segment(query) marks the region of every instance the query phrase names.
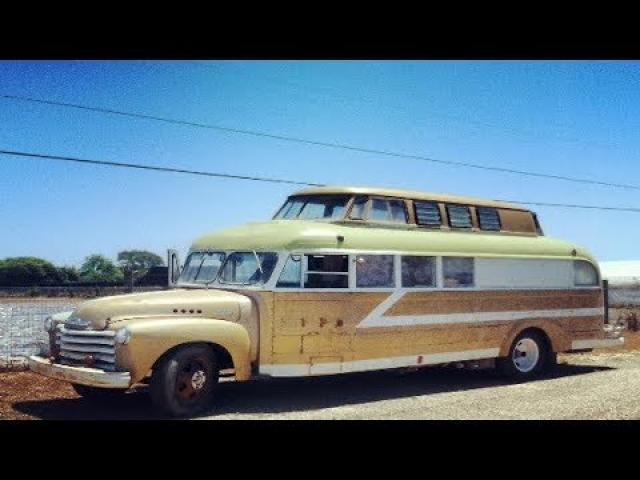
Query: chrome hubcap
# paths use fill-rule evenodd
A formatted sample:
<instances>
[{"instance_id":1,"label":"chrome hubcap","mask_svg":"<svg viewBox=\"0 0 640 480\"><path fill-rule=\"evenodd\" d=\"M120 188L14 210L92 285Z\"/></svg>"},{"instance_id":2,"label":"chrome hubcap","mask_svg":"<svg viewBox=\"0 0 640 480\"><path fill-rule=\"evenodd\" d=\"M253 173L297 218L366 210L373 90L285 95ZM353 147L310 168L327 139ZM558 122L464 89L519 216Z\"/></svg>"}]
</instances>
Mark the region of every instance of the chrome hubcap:
<instances>
[{"instance_id":1,"label":"chrome hubcap","mask_svg":"<svg viewBox=\"0 0 640 480\"><path fill-rule=\"evenodd\" d=\"M198 390L202 389L206 381L206 375L204 371L202 370L196 370L198 371L194 372L191 379L191 383L194 390Z\"/></svg>"},{"instance_id":2,"label":"chrome hubcap","mask_svg":"<svg viewBox=\"0 0 640 480\"><path fill-rule=\"evenodd\" d=\"M517 370L523 373L529 372L535 368L538 363L540 355L540 351L537 343L532 338L523 338L516 344L512 354L512 360Z\"/></svg>"}]
</instances>

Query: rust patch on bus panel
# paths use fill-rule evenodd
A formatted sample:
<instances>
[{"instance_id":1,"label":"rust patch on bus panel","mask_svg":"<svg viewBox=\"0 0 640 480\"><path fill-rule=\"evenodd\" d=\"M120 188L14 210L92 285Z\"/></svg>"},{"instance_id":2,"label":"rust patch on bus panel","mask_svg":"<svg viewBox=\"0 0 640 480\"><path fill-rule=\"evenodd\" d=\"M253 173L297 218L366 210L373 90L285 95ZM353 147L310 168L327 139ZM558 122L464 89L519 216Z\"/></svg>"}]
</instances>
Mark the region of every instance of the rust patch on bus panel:
<instances>
[{"instance_id":1,"label":"rust patch on bus panel","mask_svg":"<svg viewBox=\"0 0 640 480\"><path fill-rule=\"evenodd\" d=\"M272 353L277 354L296 353L294 352L302 353L302 337L297 335L281 335L273 338L272 347Z\"/></svg>"},{"instance_id":2,"label":"rust patch on bus panel","mask_svg":"<svg viewBox=\"0 0 640 480\"><path fill-rule=\"evenodd\" d=\"M276 293L276 312L274 322L274 335L286 334L288 335L295 334L303 335L322 331L328 334L352 330L381 302L388 297L389 292L373 293L355 293L328 292L324 293L303 293L299 294L281 293ZM304 318L300 313L304 311Z\"/></svg>"},{"instance_id":3,"label":"rust patch on bus panel","mask_svg":"<svg viewBox=\"0 0 640 480\"><path fill-rule=\"evenodd\" d=\"M351 352L351 336L343 335L306 335L302 337L302 353L331 353L342 354Z\"/></svg>"}]
</instances>

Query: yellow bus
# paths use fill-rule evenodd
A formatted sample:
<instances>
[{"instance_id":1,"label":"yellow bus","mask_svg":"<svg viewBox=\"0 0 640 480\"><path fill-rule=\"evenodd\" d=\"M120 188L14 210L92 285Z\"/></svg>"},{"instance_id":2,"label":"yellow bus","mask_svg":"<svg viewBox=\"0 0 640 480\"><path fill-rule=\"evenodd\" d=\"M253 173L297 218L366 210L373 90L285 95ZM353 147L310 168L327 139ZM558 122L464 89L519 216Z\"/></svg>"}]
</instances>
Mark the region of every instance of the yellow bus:
<instances>
[{"instance_id":1,"label":"yellow bus","mask_svg":"<svg viewBox=\"0 0 640 480\"><path fill-rule=\"evenodd\" d=\"M209 406L220 379L243 381L258 377L297 377L444 364L497 367L506 376L525 381L555 365L557 353L622 345L621 331L608 325L603 286L596 261L586 250L574 244L545 236L534 212L516 204L468 197L389 189L352 187L317 187L292 194L270 221L251 223L204 235L193 242L181 272L175 251L170 254L170 290L101 298L82 303L73 311L48 318L45 326L50 335L50 354L30 357L30 366L36 372L71 382L79 393L86 396L116 394L139 384L148 384L154 405L162 412L176 417L196 414Z\"/></svg>"}]
</instances>

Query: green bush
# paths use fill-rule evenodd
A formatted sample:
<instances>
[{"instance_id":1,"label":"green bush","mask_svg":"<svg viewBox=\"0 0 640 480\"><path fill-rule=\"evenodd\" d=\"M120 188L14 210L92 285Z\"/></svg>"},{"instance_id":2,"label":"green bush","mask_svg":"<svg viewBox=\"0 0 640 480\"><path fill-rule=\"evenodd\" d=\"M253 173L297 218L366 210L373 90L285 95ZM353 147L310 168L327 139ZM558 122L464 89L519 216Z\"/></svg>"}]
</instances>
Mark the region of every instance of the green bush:
<instances>
[{"instance_id":1,"label":"green bush","mask_svg":"<svg viewBox=\"0 0 640 480\"><path fill-rule=\"evenodd\" d=\"M58 284L62 281L61 275L57 268L51 263L46 260L36 257L11 257L0 261L0 286L42 286Z\"/></svg>"}]
</instances>

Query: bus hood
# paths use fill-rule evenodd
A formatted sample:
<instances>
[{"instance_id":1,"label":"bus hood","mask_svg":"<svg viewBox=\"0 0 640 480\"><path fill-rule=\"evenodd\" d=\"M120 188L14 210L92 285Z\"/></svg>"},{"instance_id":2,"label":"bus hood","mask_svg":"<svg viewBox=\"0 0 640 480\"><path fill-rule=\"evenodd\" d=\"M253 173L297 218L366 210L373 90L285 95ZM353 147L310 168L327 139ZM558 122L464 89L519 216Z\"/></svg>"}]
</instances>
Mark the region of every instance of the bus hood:
<instances>
[{"instance_id":1,"label":"bus hood","mask_svg":"<svg viewBox=\"0 0 640 480\"><path fill-rule=\"evenodd\" d=\"M121 320L146 319L155 317L170 318L190 316L195 317L212 318L236 322L240 321L251 309L251 301L248 297L234 292L210 289L176 289L165 291L140 293L105 297L81 303L64 323L72 328L86 328L101 330Z\"/></svg>"}]
</instances>

